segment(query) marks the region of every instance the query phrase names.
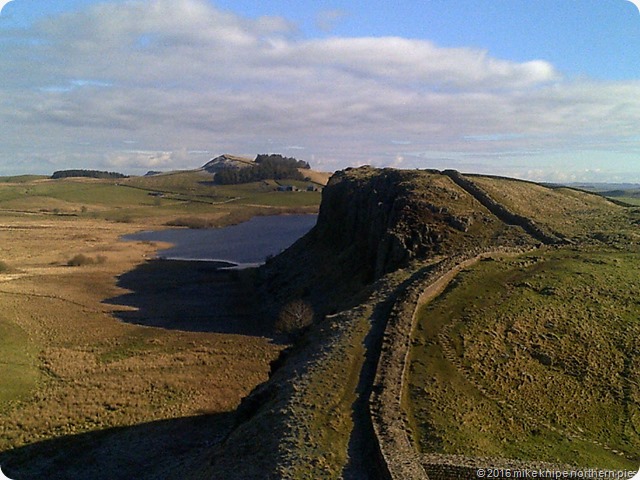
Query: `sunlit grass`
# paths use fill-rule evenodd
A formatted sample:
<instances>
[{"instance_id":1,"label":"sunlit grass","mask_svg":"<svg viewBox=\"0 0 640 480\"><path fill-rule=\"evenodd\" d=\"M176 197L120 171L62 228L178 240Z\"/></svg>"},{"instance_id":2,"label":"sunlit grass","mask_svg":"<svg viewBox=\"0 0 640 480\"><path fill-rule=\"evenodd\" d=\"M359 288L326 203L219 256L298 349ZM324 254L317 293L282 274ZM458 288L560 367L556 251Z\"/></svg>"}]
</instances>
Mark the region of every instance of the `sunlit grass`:
<instances>
[{"instance_id":1,"label":"sunlit grass","mask_svg":"<svg viewBox=\"0 0 640 480\"><path fill-rule=\"evenodd\" d=\"M531 255L512 260L488 261L461 275L440 298L422 309L411 355L410 408L419 448L423 451L550 461L606 468L634 467L640 447L640 353L640 305L637 301L639 285L636 274L640 261L637 255L617 252L582 252L563 250L542 255ZM614 452L624 452L626 458Z\"/></svg>"}]
</instances>

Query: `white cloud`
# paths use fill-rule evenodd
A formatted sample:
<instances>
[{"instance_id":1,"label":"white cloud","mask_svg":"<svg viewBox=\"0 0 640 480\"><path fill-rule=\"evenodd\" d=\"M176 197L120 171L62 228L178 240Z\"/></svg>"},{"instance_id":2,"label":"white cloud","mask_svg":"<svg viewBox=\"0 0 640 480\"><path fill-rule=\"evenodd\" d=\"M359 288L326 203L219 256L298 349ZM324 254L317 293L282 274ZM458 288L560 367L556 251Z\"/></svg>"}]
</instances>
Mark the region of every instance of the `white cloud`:
<instances>
[{"instance_id":1,"label":"white cloud","mask_svg":"<svg viewBox=\"0 0 640 480\"><path fill-rule=\"evenodd\" d=\"M427 41L406 39L394 37L380 38L334 38L298 43L290 46L290 54L297 62L304 61L340 72L398 84L411 85L415 87L452 87L476 89L505 89L534 85L558 79L558 75L551 65L543 61L533 61L520 64L490 58L485 51L472 49L456 48L440 48Z\"/></svg>"},{"instance_id":2,"label":"white cloud","mask_svg":"<svg viewBox=\"0 0 640 480\"><path fill-rule=\"evenodd\" d=\"M0 79L0 123L10 126L0 134L0 166L34 157L48 158L61 168L80 159L132 172L150 168L184 168L201 157L180 154L192 149L207 152L264 152L304 145L300 153L327 169L366 163L382 165L400 161L407 166L434 166L437 157L451 167L470 165L499 173L507 170L506 162L517 162L517 171L524 175L548 152L569 154L578 150L639 149L636 128L640 112L640 83L610 83L566 80L546 61L512 62L491 57L487 52L472 48L442 48L430 42L393 37L305 39L296 36L296 28L283 18L267 17L251 20L215 9L205 0L153 0L103 3L80 12L53 17L25 31L0 30ZM140 151L132 152L123 147L134 140Z\"/></svg>"},{"instance_id":3,"label":"white cloud","mask_svg":"<svg viewBox=\"0 0 640 480\"><path fill-rule=\"evenodd\" d=\"M176 152L136 151L125 151L108 154L105 159L105 164L111 168L117 168L121 169L126 168L146 169L151 168L168 168L178 164L186 158L186 151L180 150Z\"/></svg>"},{"instance_id":4,"label":"white cloud","mask_svg":"<svg viewBox=\"0 0 640 480\"><path fill-rule=\"evenodd\" d=\"M0 14L6 5L12 1L13 0L0 0Z\"/></svg>"}]
</instances>

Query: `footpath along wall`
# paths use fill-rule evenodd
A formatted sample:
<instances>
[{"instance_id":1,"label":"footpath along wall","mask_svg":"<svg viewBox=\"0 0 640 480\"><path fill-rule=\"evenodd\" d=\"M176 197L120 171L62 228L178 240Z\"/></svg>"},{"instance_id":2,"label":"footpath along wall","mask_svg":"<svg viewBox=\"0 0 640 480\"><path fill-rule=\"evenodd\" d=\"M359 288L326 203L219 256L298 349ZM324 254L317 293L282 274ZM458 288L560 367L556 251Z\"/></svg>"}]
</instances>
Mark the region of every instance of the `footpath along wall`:
<instances>
[{"instance_id":1,"label":"footpath along wall","mask_svg":"<svg viewBox=\"0 0 640 480\"><path fill-rule=\"evenodd\" d=\"M413 445L405 412L402 407L404 390L403 386L409 362L409 354L411 338L419 306L442 291L461 269L478 260L479 256L468 258L456 256L446 258L434 266L430 266L417 274L417 278L399 297L390 313L385 331L369 407L375 434L383 460L392 479L425 479L429 478Z\"/></svg>"},{"instance_id":2,"label":"footpath along wall","mask_svg":"<svg viewBox=\"0 0 640 480\"><path fill-rule=\"evenodd\" d=\"M570 471L572 467L541 462L522 462L505 459L476 458L457 455L419 454L413 446L408 420L403 407L405 390L404 386L410 363L409 355L412 335L417 319L417 313L420 307L440 294L460 271L493 254L511 254L524 253L522 249L505 248L488 251L475 250L467 254L448 257L433 265L426 267L415 275L416 279L398 298L389 316L384 336L369 407L373 427L381 458L386 465L390 480L415 479L445 480L478 478L477 469L530 470Z\"/></svg>"}]
</instances>

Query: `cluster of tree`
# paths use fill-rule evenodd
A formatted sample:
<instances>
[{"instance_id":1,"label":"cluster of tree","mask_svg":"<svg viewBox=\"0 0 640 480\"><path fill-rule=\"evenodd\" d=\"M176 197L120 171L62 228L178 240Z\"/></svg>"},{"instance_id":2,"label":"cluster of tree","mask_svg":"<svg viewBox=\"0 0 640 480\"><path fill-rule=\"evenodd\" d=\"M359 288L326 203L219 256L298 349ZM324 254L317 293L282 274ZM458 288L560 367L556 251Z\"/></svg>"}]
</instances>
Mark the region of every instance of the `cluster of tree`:
<instances>
[{"instance_id":1,"label":"cluster of tree","mask_svg":"<svg viewBox=\"0 0 640 480\"><path fill-rule=\"evenodd\" d=\"M262 155L258 155L255 161L255 166L236 169L231 168L222 170L215 174L215 182L221 184L233 184L246 183L270 179L280 180L284 179L301 180L305 179L304 175L298 170L299 168L310 169L309 163L290 158L284 157L280 155Z\"/></svg>"},{"instance_id":2,"label":"cluster of tree","mask_svg":"<svg viewBox=\"0 0 640 480\"><path fill-rule=\"evenodd\" d=\"M215 175L215 179L216 183L225 185L247 183L269 179L279 180L283 179L304 180L304 176L295 168L279 166L263 166L259 166L237 169L227 169L219 171Z\"/></svg>"},{"instance_id":3,"label":"cluster of tree","mask_svg":"<svg viewBox=\"0 0 640 480\"><path fill-rule=\"evenodd\" d=\"M307 169L311 168L309 163L292 157L285 157L279 154L258 154L255 160L255 163L260 164L275 164L283 166L290 166L294 168Z\"/></svg>"},{"instance_id":4,"label":"cluster of tree","mask_svg":"<svg viewBox=\"0 0 640 480\"><path fill-rule=\"evenodd\" d=\"M106 179L110 179L129 178L125 175L120 173L115 172L99 171L95 170L73 169L71 170L63 170L54 172L51 178L56 179L72 177L84 177Z\"/></svg>"}]
</instances>

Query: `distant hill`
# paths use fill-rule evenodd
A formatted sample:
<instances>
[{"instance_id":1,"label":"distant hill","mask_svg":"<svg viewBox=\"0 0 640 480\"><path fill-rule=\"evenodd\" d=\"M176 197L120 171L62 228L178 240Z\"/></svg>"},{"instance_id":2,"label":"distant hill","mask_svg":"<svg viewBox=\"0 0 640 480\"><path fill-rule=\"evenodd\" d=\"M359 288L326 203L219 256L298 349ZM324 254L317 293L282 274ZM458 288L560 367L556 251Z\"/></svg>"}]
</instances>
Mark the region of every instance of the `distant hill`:
<instances>
[{"instance_id":1,"label":"distant hill","mask_svg":"<svg viewBox=\"0 0 640 480\"><path fill-rule=\"evenodd\" d=\"M310 181L324 186L327 182L329 175L313 172L307 162L291 157L286 157L279 154L258 154L254 160L244 157L227 154L223 154L212 159L203 166L203 170L214 175L214 181L220 185L239 184L265 180L281 180Z\"/></svg>"},{"instance_id":2,"label":"distant hill","mask_svg":"<svg viewBox=\"0 0 640 480\"><path fill-rule=\"evenodd\" d=\"M597 182L592 183L573 183L563 184L570 187L599 192L615 190L635 190L640 189L640 184L636 183L619 183Z\"/></svg>"},{"instance_id":3,"label":"distant hill","mask_svg":"<svg viewBox=\"0 0 640 480\"><path fill-rule=\"evenodd\" d=\"M327 185L328 181L332 174L331 172L323 172L312 170L305 170L301 173L313 183L323 186Z\"/></svg>"},{"instance_id":4,"label":"distant hill","mask_svg":"<svg viewBox=\"0 0 640 480\"><path fill-rule=\"evenodd\" d=\"M227 154L223 154L210 160L201 168L210 173L215 174L223 170L232 169L240 169L255 166L255 162L249 158Z\"/></svg>"},{"instance_id":5,"label":"distant hill","mask_svg":"<svg viewBox=\"0 0 640 480\"><path fill-rule=\"evenodd\" d=\"M593 192L603 196L627 205L638 205L640 202L640 184L634 183L572 183L567 185L572 188L589 192Z\"/></svg>"}]
</instances>

